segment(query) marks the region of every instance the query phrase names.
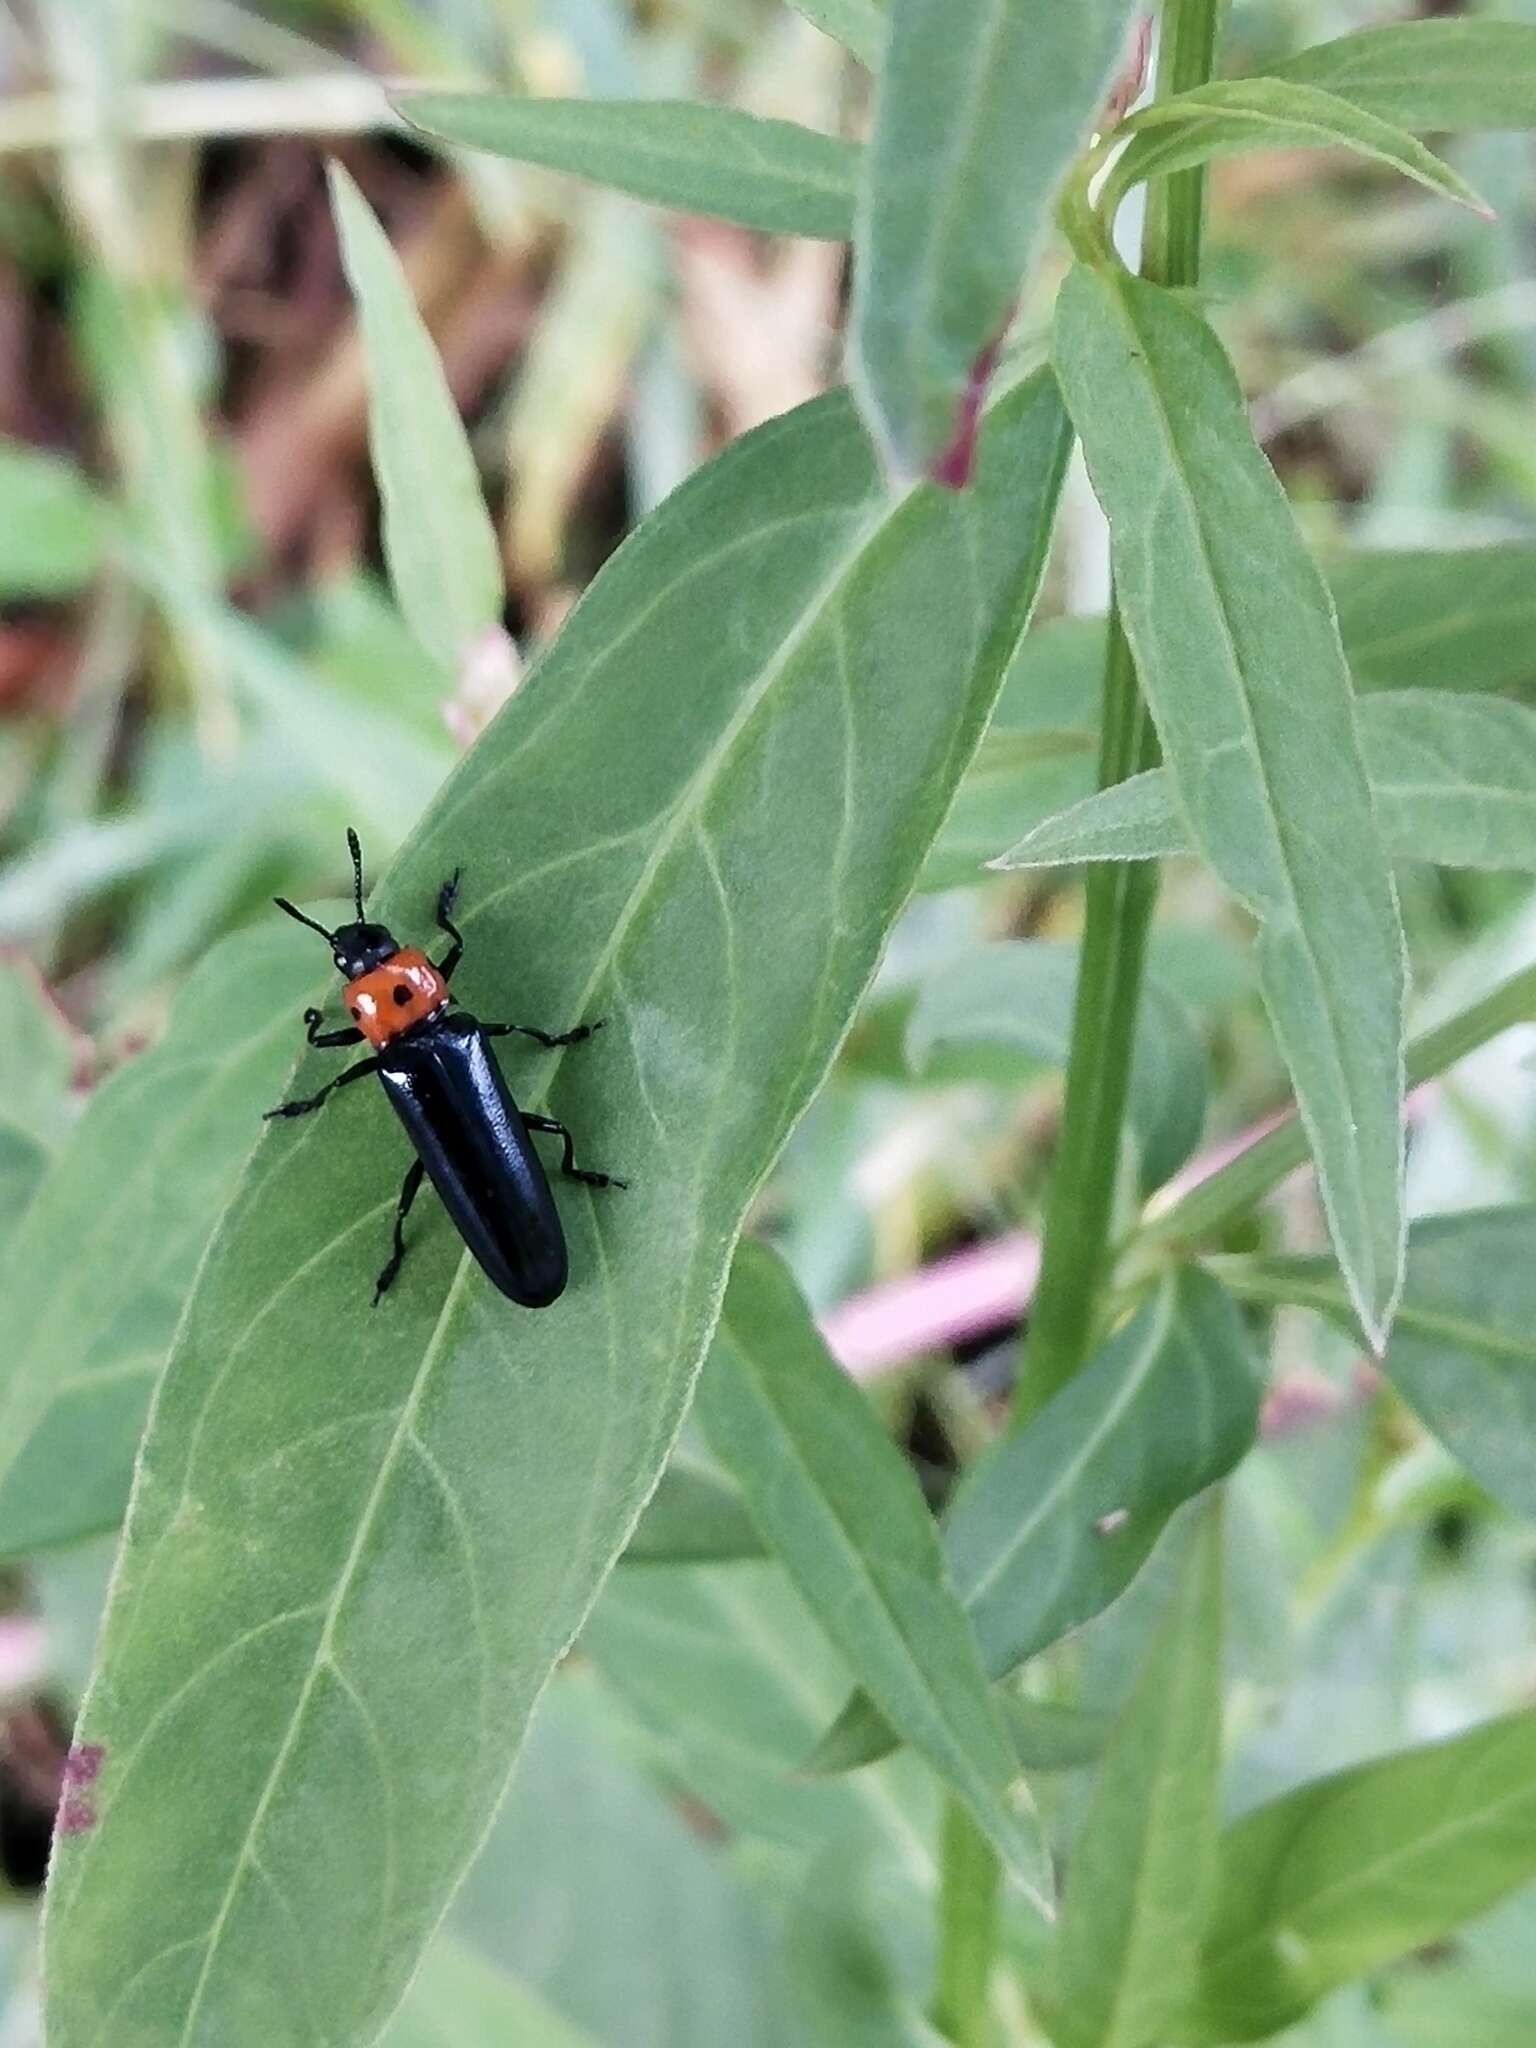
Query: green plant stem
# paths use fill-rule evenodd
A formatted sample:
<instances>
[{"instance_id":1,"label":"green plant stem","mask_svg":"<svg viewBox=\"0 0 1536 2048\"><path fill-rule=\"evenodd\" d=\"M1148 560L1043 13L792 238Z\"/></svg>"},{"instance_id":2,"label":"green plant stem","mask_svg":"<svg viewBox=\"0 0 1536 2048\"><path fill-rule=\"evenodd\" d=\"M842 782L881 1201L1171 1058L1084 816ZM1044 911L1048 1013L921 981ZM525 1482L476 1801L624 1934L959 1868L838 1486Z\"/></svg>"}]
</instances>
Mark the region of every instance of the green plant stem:
<instances>
[{"instance_id":1,"label":"green plant stem","mask_svg":"<svg viewBox=\"0 0 1536 2048\"><path fill-rule=\"evenodd\" d=\"M1001 1875L996 1854L963 1805L951 1796L946 1803L942 1830L937 1975L932 2016L935 2027L958 2048L987 2048L991 2035L989 1990L997 1939Z\"/></svg>"},{"instance_id":2,"label":"green plant stem","mask_svg":"<svg viewBox=\"0 0 1536 2048\"><path fill-rule=\"evenodd\" d=\"M1016 1427L1026 1422L1082 1367L1091 1346L1108 1265L1123 1124L1147 941L1157 890L1156 863L1099 864L1088 875L1083 940L1059 1144L1045 1206L1042 1263L1012 1415ZM1141 694L1117 606L1112 599L1108 628L1097 787L1108 788L1157 763L1157 739ZM1191 287L1199 280L1204 173L1194 169L1155 183L1149 195L1142 264L1143 275L1170 286ZM1159 99L1204 84L1211 76L1219 0L1165 0L1157 81Z\"/></svg>"},{"instance_id":3,"label":"green plant stem","mask_svg":"<svg viewBox=\"0 0 1536 2048\"><path fill-rule=\"evenodd\" d=\"M1308 1139L1295 1112L1146 1225L1136 1239L1137 1252L1197 1247L1217 1237L1228 1224L1246 1214L1309 1157ZM1443 1073L1458 1060L1517 1023L1536 1020L1536 966L1520 971L1475 1003L1411 1042L1405 1061L1408 1086L1414 1087Z\"/></svg>"}]
</instances>

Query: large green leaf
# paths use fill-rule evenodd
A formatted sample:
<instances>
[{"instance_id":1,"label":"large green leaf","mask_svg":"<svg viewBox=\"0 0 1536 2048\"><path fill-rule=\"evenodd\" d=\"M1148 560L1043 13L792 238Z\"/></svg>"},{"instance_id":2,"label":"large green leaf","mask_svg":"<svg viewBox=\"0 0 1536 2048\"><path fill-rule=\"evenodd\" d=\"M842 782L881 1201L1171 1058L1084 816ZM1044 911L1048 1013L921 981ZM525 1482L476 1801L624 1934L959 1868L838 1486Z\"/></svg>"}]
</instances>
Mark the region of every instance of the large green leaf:
<instances>
[{"instance_id":1,"label":"large green leaf","mask_svg":"<svg viewBox=\"0 0 1536 2048\"><path fill-rule=\"evenodd\" d=\"M331 195L344 263L358 306L370 387L370 446L382 503L382 540L394 590L407 622L427 650L453 672L487 631L499 626L505 597L500 547L480 490L476 463L440 361L403 271L377 219L344 168L330 165Z\"/></svg>"},{"instance_id":2,"label":"large green leaf","mask_svg":"<svg viewBox=\"0 0 1536 2048\"><path fill-rule=\"evenodd\" d=\"M24 961L0 958L0 1254L63 1142L72 1119L69 1088L79 1046L61 1011L54 1004L35 971Z\"/></svg>"},{"instance_id":3,"label":"large green leaf","mask_svg":"<svg viewBox=\"0 0 1536 2048\"><path fill-rule=\"evenodd\" d=\"M1536 1274L1529 1255L1536 1240L1536 1208L1525 1205L1456 1213L1417 1221L1412 1225L1403 1300L1382 1364L1394 1385L1451 1454L1484 1486L1518 1515L1536 1519ZM1336 1269L1327 1259L1287 1258L1243 1263L1249 1275L1235 1283L1247 1295L1310 1305L1348 1324L1351 1308Z\"/></svg>"},{"instance_id":4,"label":"large green leaf","mask_svg":"<svg viewBox=\"0 0 1536 2048\"><path fill-rule=\"evenodd\" d=\"M1108 1606L1140 1570L1177 1508L1231 1471L1252 1443L1258 1422L1261 1376L1236 1311L1223 1289L1190 1268L1163 1283L1156 1294L1024 1428L998 1441L968 1474L948 1518L943 1536L954 1582L974 1623L987 1670L998 1679ZM882 1753L892 1738L867 1699L855 1695L816 1754L820 1769L844 1769Z\"/></svg>"},{"instance_id":5,"label":"large green leaf","mask_svg":"<svg viewBox=\"0 0 1536 2048\"><path fill-rule=\"evenodd\" d=\"M766 1247L744 1244L738 1252L697 1404L700 1421L716 1453L734 1474L765 1539L892 1727L945 1777L1047 1916L1044 1845L1009 1797L1016 1766L1007 1736L990 1697L974 1634L948 1583L936 1529L918 1484L867 1400L831 1358L788 1271Z\"/></svg>"},{"instance_id":6,"label":"large green leaf","mask_svg":"<svg viewBox=\"0 0 1536 2048\"><path fill-rule=\"evenodd\" d=\"M1260 921L1257 954L1262 988L1311 1143L1332 1238L1371 1342L1384 1339L1401 1283L1404 1235L1401 1108L1405 961L1399 910L1371 802L1348 673L1327 588L1307 553L1278 480L1254 444L1232 367L1205 321L1178 297L1120 272L1076 268L1061 289L1055 330L1058 367L1097 493L1109 516L1121 613L1193 840L1224 882Z\"/></svg>"},{"instance_id":7,"label":"large green leaf","mask_svg":"<svg viewBox=\"0 0 1536 2048\"><path fill-rule=\"evenodd\" d=\"M77 468L59 456L0 437L0 598L12 600L71 596L88 583L100 567L112 538L113 513Z\"/></svg>"},{"instance_id":8,"label":"large green leaf","mask_svg":"<svg viewBox=\"0 0 1536 2048\"><path fill-rule=\"evenodd\" d=\"M657 204L770 232L843 240L851 233L858 150L849 142L789 122L765 119L725 107L684 101L531 99L489 94L411 93L399 100L400 110L418 129L450 142L577 175Z\"/></svg>"},{"instance_id":9,"label":"large green leaf","mask_svg":"<svg viewBox=\"0 0 1536 2048\"><path fill-rule=\"evenodd\" d=\"M1094 123L1127 34L1133 0L1081 0L1069 7L1021 7L1004 0L894 0L872 142L862 163L851 331L851 376L867 425L896 476L933 473L955 441L980 357L1002 335L1032 256L1046 231L1055 189Z\"/></svg>"},{"instance_id":10,"label":"large green leaf","mask_svg":"<svg viewBox=\"0 0 1536 2048\"><path fill-rule=\"evenodd\" d=\"M484 1015L559 1026L606 1017L609 1029L573 1054L508 1054L514 1086L570 1123L587 1158L632 1180L631 1191L564 1195L574 1284L553 1309L519 1313L489 1288L430 1201L417 1212L405 1272L380 1310L368 1308L406 1150L375 1090L351 1090L306 1124L273 1126L221 1223L157 1394L82 1735L103 1750L96 1827L61 1844L46 1917L53 2048L83 2048L110 2016L119 2048L309 2044L319 2011L337 2042L365 2042L388 2015L501 1796L532 1702L580 1623L655 1482L684 1411L744 1212L833 1054L988 713L1039 577L1067 436L1053 385L1036 377L991 415L977 490L963 501L926 488L892 504L848 404L836 395L776 420L691 479L607 564L549 653L452 779L371 909L404 935L423 931L442 878L464 865L462 997ZM300 1066L301 1093L338 1064L317 1052ZM174 1852L178 1885L153 1879Z\"/></svg>"},{"instance_id":11,"label":"large green leaf","mask_svg":"<svg viewBox=\"0 0 1536 2048\"><path fill-rule=\"evenodd\" d=\"M1361 739L1383 840L1393 858L1479 868L1536 871L1536 710L1504 699L1472 694L1425 691L1385 691L1368 694L1358 706ZM1014 868L1181 855L1193 850L1166 770L1145 771L1036 825L995 865Z\"/></svg>"},{"instance_id":12,"label":"large green leaf","mask_svg":"<svg viewBox=\"0 0 1536 2048\"><path fill-rule=\"evenodd\" d=\"M1328 1992L1454 1930L1536 1876L1536 1713L1521 1712L1452 1738L1311 1782L1238 1820L1223 1839L1214 1920L1203 1950L1201 2013L1180 2038L1202 2044L1257 2039L1299 2017Z\"/></svg>"},{"instance_id":13,"label":"large green leaf","mask_svg":"<svg viewBox=\"0 0 1536 2048\"><path fill-rule=\"evenodd\" d=\"M942 1077L951 1072L955 1050L972 1050L987 1060L999 1053L1064 1068L1069 1051L1079 949L1071 943L1040 940L997 942L945 961L923 988L909 1020L906 1039L909 1060L918 1076ZM1206 1105L1205 1053L1182 1006L1155 980L1146 987L1136 1039L1127 1113L1140 1158L1142 1184L1149 1190L1168 1180L1199 1143Z\"/></svg>"},{"instance_id":14,"label":"large green leaf","mask_svg":"<svg viewBox=\"0 0 1536 2048\"><path fill-rule=\"evenodd\" d=\"M195 1271L241 1162L257 1140L260 1114L279 1094L302 1029L299 1013L316 982L316 965L275 928L233 936L215 947L179 996L165 1037L98 1086L17 1231L0 1281L9 1339L0 1358L0 1554L11 1556L113 1527L121 1516L146 1408Z\"/></svg>"},{"instance_id":15,"label":"large green leaf","mask_svg":"<svg viewBox=\"0 0 1536 2048\"><path fill-rule=\"evenodd\" d=\"M1181 1573L1141 1673L1100 1766L1089 1807L1073 1842L1061 1917L1040 2004L1050 2037L1063 2048L1155 2048L1178 2035L1195 1990L1200 1944L1213 1898L1217 1861L1222 1704L1222 1523L1214 1503L1199 1516Z\"/></svg>"},{"instance_id":16,"label":"large green leaf","mask_svg":"<svg viewBox=\"0 0 1536 2048\"><path fill-rule=\"evenodd\" d=\"M1116 133L1132 138L1111 169L1100 204L1108 213L1135 184L1223 157L1259 149L1344 148L1392 168L1448 198L1487 215L1486 204L1458 173L1406 131L1334 94L1304 83L1270 78L1214 82L1154 103L1129 117Z\"/></svg>"},{"instance_id":17,"label":"large green leaf","mask_svg":"<svg viewBox=\"0 0 1536 2048\"><path fill-rule=\"evenodd\" d=\"M1387 24L1310 47L1276 67L1277 75L1320 87L1381 118L1417 130L1453 130L1536 127L1536 26L1525 23L1464 19Z\"/></svg>"}]
</instances>

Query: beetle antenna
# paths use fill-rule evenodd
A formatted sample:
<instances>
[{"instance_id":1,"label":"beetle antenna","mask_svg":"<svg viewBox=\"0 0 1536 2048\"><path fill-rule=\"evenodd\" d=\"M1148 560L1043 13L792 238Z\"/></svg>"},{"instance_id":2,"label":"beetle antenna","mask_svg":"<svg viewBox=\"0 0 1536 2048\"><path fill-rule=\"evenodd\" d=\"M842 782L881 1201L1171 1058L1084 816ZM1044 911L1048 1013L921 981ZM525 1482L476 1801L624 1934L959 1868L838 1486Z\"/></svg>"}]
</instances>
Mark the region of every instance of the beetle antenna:
<instances>
[{"instance_id":1,"label":"beetle antenna","mask_svg":"<svg viewBox=\"0 0 1536 2048\"><path fill-rule=\"evenodd\" d=\"M278 896L273 899L277 907L296 921L316 932L324 938L328 944L334 944L334 934L304 913L284 897Z\"/></svg>"},{"instance_id":2,"label":"beetle antenna","mask_svg":"<svg viewBox=\"0 0 1536 2048\"><path fill-rule=\"evenodd\" d=\"M363 903L363 869L362 854L359 839L354 829L349 826L346 835L354 871L354 892L358 922L365 922Z\"/></svg>"}]
</instances>

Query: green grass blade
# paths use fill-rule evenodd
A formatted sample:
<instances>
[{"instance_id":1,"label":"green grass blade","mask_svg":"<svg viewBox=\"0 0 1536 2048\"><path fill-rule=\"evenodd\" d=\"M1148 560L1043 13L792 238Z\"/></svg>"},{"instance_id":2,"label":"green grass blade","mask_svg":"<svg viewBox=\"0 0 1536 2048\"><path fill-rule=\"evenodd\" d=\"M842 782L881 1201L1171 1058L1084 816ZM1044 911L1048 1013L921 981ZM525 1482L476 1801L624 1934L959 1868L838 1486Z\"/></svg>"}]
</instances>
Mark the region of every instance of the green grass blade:
<instances>
[{"instance_id":1,"label":"green grass blade","mask_svg":"<svg viewBox=\"0 0 1536 2048\"><path fill-rule=\"evenodd\" d=\"M1404 1236L1401 1111L1405 958L1396 894L1371 802L1349 677L1331 604L1273 471L1253 444L1232 366L1202 318L1174 296L1131 277L1076 268L1059 296L1055 349L1062 382L1112 534L1117 593L1130 642L1192 838L1224 883L1259 919L1258 959L1264 995L1310 1138L1332 1237L1371 1343L1383 1341L1401 1283Z\"/></svg>"},{"instance_id":2,"label":"green grass blade","mask_svg":"<svg viewBox=\"0 0 1536 2048\"><path fill-rule=\"evenodd\" d=\"M802 15L848 50L872 73L878 73L883 60L889 25L887 8L878 0L790 0L790 4Z\"/></svg>"},{"instance_id":3,"label":"green grass blade","mask_svg":"<svg viewBox=\"0 0 1536 2048\"><path fill-rule=\"evenodd\" d=\"M988 421L977 488L963 501L926 489L892 505L849 404L837 395L775 420L690 479L604 567L543 661L459 768L369 907L403 937L425 936L442 879L463 866L461 997L481 1015L559 1027L603 1017L608 1029L572 1053L507 1052L517 1094L569 1123L589 1161L631 1179L629 1192L563 1191L574 1282L553 1309L520 1313L486 1284L430 1201L417 1211L405 1273L377 1314L368 1306L407 1154L386 1104L372 1089L345 1093L320 1117L268 1131L219 1227L155 1400L82 1736L103 1750L90 1828L68 1836L54 1865L46 1931L52 2048L83 2048L108 2024L117 2048L302 2048L317 2025L363 2040L383 2025L493 1816L535 1699L584 1618L659 1476L712 1330L734 1241L748 1206L833 1055L987 717L1040 576L1068 436L1054 385L1042 376L1001 400ZM335 1054L303 1059L300 1091L336 1069ZM295 929L288 940L307 968L319 943ZM183 1881L153 1882L173 1852Z\"/></svg>"},{"instance_id":4,"label":"green grass blade","mask_svg":"<svg viewBox=\"0 0 1536 2048\"><path fill-rule=\"evenodd\" d=\"M416 128L441 140L575 175L656 204L769 232L843 241L851 232L858 149L851 143L790 122L766 119L725 107L686 101L532 99L486 94L411 93L399 99L399 110Z\"/></svg>"},{"instance_id":5,"label":"green grass blade","mask_svg":"<svg viewBox=\"0 0 1536 2048\"><path fill-rule=\"evenodd\" d=\"M474 457L438 355L397 258L379 222L346 171L334 161L329 168L332 204L366 351L370 394L370 447L382 502L384 551L396 597L409 625L427 650L454 673L483 634L500 625L505 590L499 543L484 501Z\"/></svg>"},{"instance_id":6,"label":"green grass blade","mask_svg":"<svg viewBox=\"0 0 1536 2048\"><path fill-rule=\"evenodd\" d=\"M945 1778L1046 1915L1044 1843L1009 1795L1016 1768L1012 1750L991 1698L974 1635L947 1579L937 1531L915 1479L865 1398L830 1357L786 1268L766 1247L744 1244L737 1256L709 1363L700 1383L696 1412L712 1447L736 1478L763 1536L891 1725Z\"/></svg>"}]
</instances>

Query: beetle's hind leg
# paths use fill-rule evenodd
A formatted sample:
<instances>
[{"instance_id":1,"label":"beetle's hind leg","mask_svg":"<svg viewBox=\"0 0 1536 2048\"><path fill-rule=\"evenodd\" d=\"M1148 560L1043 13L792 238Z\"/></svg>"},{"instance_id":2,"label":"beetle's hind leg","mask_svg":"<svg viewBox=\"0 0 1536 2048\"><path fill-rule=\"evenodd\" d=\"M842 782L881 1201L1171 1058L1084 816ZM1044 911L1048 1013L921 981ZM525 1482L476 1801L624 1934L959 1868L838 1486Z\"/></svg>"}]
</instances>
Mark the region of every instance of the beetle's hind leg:
<instances>
[{"instance_id":1,"label":"beetle's hind leg","mask_svg":"<svg viewBox=\"0 0 1536 2048\"><path fill-rule=\"evenodd\" d=\"M397 1276L405 1256L404 1226L424 1177L424 1166L418 1158L407 1170L400 1192L393 1227L393 1245L390 1257L377 1277L372 1305L376 1307Z\"/></svg>"},{"instance_id":2,"label":"beetle's hind leg","mask_svg":"<svg viewBox=\"0 0 1536 2048\"><path fill-rule=\"evenodd\" d=\"M596 1187L628 1188L627 1182L615 1176L592 1170L582 1169L575 1164L573 1138L568 1128L555 1119L524 1112L523 1120L529 1129L559 1136L563 1141L563 1153L560 1170L565 1178Z\"/></svg>"},{"instance_id":3,"label":"beetle's hind leg","mask_svg":"<svg viewBox=\"0 0 1536 2048\"><path fill-rule=\"evenodd\" d=\"M456 868L453 874L440 888L436 908L436 921L439 929L448 935L452 943L436 969L445 981L451 981L461 962L465 943L462 934L453 922L452 915L457 898L463 869Z\"/></svg>"}]
</instances>

